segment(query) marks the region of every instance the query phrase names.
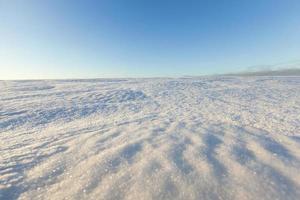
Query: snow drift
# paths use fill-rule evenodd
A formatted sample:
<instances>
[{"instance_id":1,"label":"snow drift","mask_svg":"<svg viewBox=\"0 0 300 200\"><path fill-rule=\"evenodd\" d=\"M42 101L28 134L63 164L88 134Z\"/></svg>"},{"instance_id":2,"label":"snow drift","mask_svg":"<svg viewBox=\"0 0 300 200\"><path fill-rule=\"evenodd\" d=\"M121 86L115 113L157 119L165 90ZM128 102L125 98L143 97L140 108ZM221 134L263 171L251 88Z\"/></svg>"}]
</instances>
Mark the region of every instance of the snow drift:
<instances>
[{"instance_id":1,"label":"snow drift","mask_svg":"<svg viewBox=\"0 0 300 200\"><path fill-rule=\"evenodd\" d=\"M14 199L240 199L300 199L300 77L204 77L203 78L153 79L116 79L37 81L0 81L0 200Z\"/></svg>"}]
</instances>

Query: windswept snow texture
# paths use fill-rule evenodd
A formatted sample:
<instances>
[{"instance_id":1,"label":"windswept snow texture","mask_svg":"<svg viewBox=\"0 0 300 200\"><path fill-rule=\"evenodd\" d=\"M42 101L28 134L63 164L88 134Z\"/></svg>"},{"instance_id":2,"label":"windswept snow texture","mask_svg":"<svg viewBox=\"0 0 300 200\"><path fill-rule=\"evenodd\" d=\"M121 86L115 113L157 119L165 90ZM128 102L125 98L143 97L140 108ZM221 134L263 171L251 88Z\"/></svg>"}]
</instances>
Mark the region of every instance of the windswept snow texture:
<instances>
[{"instance_id":1,"label":"windswept snow texture","mask_svg":"<svg viewBox=\"0 0 300 200\"><path fill-rule=\"evenodd\" d=\"M253 200L269 199L296 200L300 199L300 77L202 77L204 78L152 79L114 79L43 81L0 81L0 200L23 199L181 199L213 200L222 199Z\"/></svg>"}]
</instances>

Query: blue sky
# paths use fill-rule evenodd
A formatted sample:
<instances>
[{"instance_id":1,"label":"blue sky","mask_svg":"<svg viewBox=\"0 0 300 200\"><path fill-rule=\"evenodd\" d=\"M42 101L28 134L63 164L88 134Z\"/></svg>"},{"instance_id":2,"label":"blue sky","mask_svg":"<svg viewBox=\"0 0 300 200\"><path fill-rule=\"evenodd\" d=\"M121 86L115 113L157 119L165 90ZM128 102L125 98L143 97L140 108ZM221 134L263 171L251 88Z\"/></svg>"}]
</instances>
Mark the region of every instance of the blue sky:
<instances>
[{"instance_id":1,"label":"blue sky","mask_svg":"<svg viewBox=\"0 0 300 200\"><path fill-rule=\"evenodd\" d=\"M74 78L127 77L176 76L195 75L201 75L241 71L253 66L268 65L289 62L300 59L300 0L208 0L204 1L148 0L102 0L97 1L85 0L78 1L74 0L0 0L0 79Z\"/></svg>"}]
</instances>

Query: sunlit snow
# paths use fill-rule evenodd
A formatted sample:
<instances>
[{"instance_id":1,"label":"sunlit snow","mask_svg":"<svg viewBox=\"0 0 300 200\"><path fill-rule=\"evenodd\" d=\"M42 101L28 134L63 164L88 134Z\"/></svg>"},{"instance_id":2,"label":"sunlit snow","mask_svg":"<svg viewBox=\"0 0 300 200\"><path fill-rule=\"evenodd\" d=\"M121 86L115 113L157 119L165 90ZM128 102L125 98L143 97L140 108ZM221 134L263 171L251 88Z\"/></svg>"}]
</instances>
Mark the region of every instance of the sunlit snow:
<instances>
[{"instance_id":1,"label":"sunlit snow","mask_svg":"<svg viewBox=\"0 0 300 200\"><path fill-rule=\"evenodd\" d=\"M21 199L179 199L229 199L270 199L295 200L300 199L300 77L204 77L192 78L120 79L68 80L22 81L0 81L0 200Z\"/></svg>"}]
</instances>

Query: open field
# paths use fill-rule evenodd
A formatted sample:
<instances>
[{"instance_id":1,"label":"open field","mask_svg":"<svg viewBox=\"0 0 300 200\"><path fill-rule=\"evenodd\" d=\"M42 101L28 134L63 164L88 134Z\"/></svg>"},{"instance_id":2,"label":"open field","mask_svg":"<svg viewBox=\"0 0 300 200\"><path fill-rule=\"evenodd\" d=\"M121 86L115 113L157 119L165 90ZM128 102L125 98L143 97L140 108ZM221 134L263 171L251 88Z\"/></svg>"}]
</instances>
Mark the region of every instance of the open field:
<instances>
[{"instance_id":1,"label":"open field","mask_svg":"<svg viewBox=\"0 0 300 200\"><path fill-rule=\"evenodd\" d=\"M204 77L195 78L117 79L73 80L17 81L0 81L0 200L21 199L204 199L234 199L243 200L270 199L295 200L300 199L300 77Z\"/></svg>"}]
</instances>

